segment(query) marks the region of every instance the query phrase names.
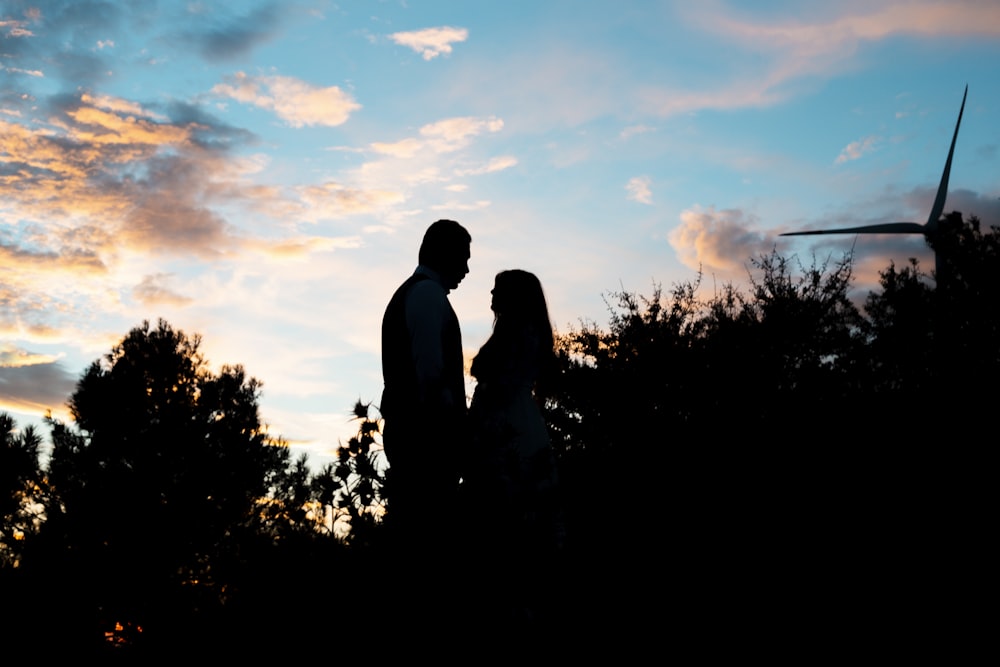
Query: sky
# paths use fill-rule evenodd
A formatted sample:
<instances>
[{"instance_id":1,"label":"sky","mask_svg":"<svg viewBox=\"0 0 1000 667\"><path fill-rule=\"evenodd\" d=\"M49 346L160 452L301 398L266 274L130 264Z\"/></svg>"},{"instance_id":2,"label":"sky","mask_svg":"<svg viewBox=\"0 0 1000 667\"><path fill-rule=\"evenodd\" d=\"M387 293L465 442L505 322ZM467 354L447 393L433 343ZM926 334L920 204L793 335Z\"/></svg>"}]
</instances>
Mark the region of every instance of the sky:
<instances>
[{"instance_id":1,"label":"sky","mask_svg":"<svg viewBox=\"0 0 1000 667\"><path fill-rule=\"evenodd\" d=\"M620 289L649 295L655 286L698 280L705 297L727 282L746 283L750 258L774 250L810 263L839 259L853 248L858 294L876 285L878 269L915 257L932 269L932 257L919 237L778 237L781 232L894 221L927 221L967 84L968 92L945 208L1000 225L1000 4L994 0L734 1L344 1L1 1L0 18L0 408L26 426L48 412L67 420L66 402L82 372L145 319L198 335L211 368L238 363L264 384L259 409L270 430L321 466L356 429L350 418L355 400L378 402L381 393L380 320L389 296L413 270L423 230L437 218L458 219L473 235L470 274L452 295L469 360L491 331L490 290L496 272L517 267L539 275L557 332L608 319L607 295Z\"/></svg>"}]
</instances>

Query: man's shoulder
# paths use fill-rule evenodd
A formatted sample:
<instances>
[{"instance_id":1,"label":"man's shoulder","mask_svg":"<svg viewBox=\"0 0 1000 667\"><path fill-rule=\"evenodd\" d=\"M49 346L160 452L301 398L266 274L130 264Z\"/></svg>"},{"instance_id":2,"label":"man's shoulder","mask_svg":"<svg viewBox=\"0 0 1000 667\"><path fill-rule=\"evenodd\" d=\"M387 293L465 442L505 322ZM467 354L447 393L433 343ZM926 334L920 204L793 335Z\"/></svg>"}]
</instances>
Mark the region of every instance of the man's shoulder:
<instances>
[{"instance_id":1,"label":"man's shoulder","mask_svg":"<svg viewBox=\"0 0 1000 667\"><path fill-rule=\"evenodd\" d=\"M419 284L428 282L428 277L419 273L414 273L396 288L389 302L398 301L409 295L412 289Z\"/></svg>"},{"instance_id":2,"label":"man's shoulder","mask_svg":"<svg viewBox=\"0 0 1000 667\"><path fill-rule=\"evenodd\" d=\"M443 287L438 283L429 277L416 274L412 278L417 280L409 286L409 295L412 296L442 298L446 298L447 294Z\"/></svg>"}]
</instances>

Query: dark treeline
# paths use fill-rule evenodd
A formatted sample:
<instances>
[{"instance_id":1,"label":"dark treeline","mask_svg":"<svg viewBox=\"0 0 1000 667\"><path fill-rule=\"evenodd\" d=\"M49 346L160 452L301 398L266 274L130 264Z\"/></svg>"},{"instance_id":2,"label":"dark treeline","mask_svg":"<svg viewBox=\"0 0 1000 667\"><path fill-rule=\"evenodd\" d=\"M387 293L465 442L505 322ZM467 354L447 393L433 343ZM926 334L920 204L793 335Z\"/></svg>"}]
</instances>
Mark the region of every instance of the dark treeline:
<instances>
[{"instance_id":1,"label":"dark treeline","mask_svg":"<svg viewBox=\"0 0 1000 667\"><path fill-rule=\"evenodd\" d=\"M789 646L790 637L824 643L884 638L944 625L942 611L967 623L955 593L976 586L973 564L985 553L989 450L1000 360L1000 236L952 213L932 242L938 254L938 276L928 275L915 263L882 271L880 288L858 303L852 291L850 257L806 267L775 253L753 260L749 289L726 286L707 299L694 281L646 296L613 294L608 327L586 322L557 341L560 370L540 391L558 458L568 537L562 553L545 561L551 606L530 622L533 641L545 634L555 649L578 655L599 641L644 654L649 646L701 646L706 655L733 648ZM383 536L383 473L371 453L379 423L363 403L355 407L359 434L341 449L339 460L316 474L263 426L258 411L259 383L235 366L212 374L198 351L200 341L162 323L139 327L83 374L70 401L72 425L49 419L52 454L43 466L40 435L0 414L0 584L4 643L18 642L27 654L198 655L230 653L379 656L381 620L394 601L384 570L408 554L390 553ZM460 642L447 626L464 611L460 599L428 602L428 613L442 613L442 643ZM483 631L501 644L515 642L527 619ZM470 579L459 587L473 598L490 566L455 568Z\"/></svg>"}]
</instances>

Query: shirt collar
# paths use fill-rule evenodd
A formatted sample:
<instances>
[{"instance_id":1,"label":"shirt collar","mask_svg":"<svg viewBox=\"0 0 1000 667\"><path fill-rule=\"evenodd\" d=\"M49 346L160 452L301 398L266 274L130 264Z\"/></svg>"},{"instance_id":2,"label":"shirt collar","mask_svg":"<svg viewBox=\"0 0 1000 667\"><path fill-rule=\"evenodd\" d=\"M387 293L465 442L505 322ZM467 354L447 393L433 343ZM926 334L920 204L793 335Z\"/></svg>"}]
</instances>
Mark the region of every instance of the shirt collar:
<instances>
[{"instance_id":1,"label":"shirt collar","mask_svg":"<svg viewBox=\"0 0 1000 667\"><path fill-rule=\"evenodd\" d=\"M444 287L441 275L436 271L421 264L419 264L413 274L424 275L431 279L438 284Z\"/></svg>"}]
</instances>

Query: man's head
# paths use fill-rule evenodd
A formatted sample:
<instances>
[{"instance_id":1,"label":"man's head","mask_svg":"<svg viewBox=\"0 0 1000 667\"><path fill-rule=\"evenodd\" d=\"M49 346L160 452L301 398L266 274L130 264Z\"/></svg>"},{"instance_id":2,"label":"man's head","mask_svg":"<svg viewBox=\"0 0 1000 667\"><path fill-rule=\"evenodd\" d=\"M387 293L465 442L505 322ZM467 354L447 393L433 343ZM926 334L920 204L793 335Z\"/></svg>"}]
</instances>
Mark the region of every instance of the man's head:
<instances>
[{"instance_id":1,"label":"man's head","mask_svg":"<svg viewBox=\"0 0 1000 667\"><path fill-rule=\"evenodd\" d=\"M419 263L436 272L440 275L447 289L454 289L469 272L468 263L470 255L471 234L457 222L450 220L437 220L426 230L419 252Z\"/></svg>"}]
</instances>

